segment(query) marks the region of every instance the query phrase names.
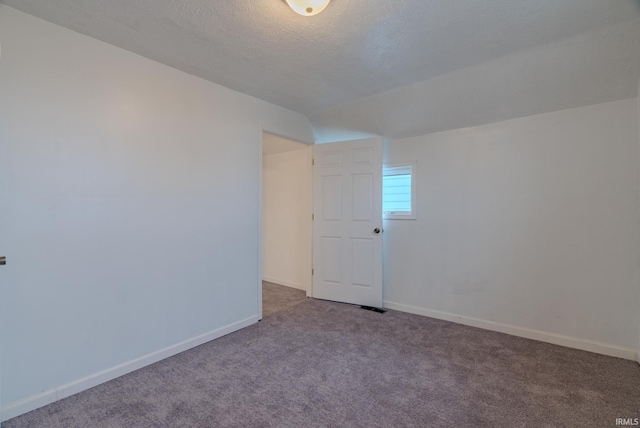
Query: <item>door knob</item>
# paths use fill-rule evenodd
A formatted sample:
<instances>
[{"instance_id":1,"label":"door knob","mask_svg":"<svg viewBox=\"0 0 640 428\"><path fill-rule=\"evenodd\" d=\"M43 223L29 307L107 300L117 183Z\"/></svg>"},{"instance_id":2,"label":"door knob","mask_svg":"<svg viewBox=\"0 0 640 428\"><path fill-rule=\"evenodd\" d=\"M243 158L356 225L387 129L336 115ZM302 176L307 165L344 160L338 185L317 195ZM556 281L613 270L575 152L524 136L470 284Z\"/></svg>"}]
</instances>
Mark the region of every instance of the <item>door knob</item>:
<instances>
[{"instance_id":1,"label":"door knob","mask_svg":"<svg viewBox=\"0 0 640 428\"><path fill-rule=\"evenodd\" d=\"M6 257L2 256L1 258L0 256L0 265L6 265Z\"/></svg>"},{"instance_id":2,"label":"door knob","mask_svg":"<svg viewBox=\"0 0 640 428\"><path fill-rule=\"evenodd\" d=\"M382 231L381 230L380 228L376 228L372 231L376 234L378 234Z\"/></svg>"}]
</instances>

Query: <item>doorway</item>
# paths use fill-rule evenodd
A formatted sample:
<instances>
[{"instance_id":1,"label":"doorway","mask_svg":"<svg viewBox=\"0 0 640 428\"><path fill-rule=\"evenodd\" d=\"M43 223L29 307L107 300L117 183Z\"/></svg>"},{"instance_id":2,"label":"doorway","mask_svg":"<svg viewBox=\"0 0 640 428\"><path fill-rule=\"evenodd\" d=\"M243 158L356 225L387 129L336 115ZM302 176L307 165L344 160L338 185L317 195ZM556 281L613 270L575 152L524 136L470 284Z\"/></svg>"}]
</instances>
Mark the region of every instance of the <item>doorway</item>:
<instances>
[{"instance_id":1,"label":"doorway","mask_svg":"<svg viewBox=\"0 0 640 428\"><path fill-rule=\"evenodd\" d=\"M266 316L302 302L306 297L311 295L312 241L312 146L265 132L262 136L262 222L261 292L262 315Z\"/></svg>"}]
</instances>

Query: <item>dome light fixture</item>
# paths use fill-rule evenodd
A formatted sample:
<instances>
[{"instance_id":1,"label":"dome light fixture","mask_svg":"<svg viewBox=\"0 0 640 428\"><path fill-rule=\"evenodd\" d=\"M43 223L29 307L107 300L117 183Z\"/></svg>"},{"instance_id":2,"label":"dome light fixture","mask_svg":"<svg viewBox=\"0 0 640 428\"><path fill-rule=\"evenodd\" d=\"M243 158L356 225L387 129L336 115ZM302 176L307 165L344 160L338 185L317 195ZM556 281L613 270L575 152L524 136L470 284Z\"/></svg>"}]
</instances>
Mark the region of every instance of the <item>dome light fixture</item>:
<instances>
[{"instance_id":1,"label":"dome light fixture","mask_svg":"<svg viewBox=\"0 0 640 428\"><path fill-rule=\"evenodd\" d=\"M313 16L318 14L324 10L327 6L331 0L286 0L289 6L297 13L304 16Z\"/></svg>"}]
</instances>

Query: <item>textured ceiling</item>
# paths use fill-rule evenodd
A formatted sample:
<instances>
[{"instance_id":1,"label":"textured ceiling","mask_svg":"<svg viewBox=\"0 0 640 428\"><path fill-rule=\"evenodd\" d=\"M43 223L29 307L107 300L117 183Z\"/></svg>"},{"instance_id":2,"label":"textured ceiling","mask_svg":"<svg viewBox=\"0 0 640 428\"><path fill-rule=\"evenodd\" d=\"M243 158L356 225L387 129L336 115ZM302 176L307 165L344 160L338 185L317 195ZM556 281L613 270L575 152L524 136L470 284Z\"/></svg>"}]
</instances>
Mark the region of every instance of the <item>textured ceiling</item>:
<instances>
[{"instance_id":1,"label":"textured ceiling","mask_svg":"<svg viewBox=\"0 0 640 428\"><path fill-rule=\"evenodd\" d=\"M532 113L634 95L627 90L633 79L636 93L640 69L640 37L640 0L333 0L324 13L308 19L292 12L282 0L0 0L12 7L228 87L309 116L323 139L330 139L329 129L348 129L394 137L501 118L500 108L492 107L493 114L486 114L480 102L503 103L513 96L533 97L533 105L518 106L520 111ZM456 105L465 111L461 114L451 102L467 86L482 86L483 79L488 81L484 91L509 92L505 98L476 96L478 103ZM445 103L449 117L429 127L418 126L415 108L430 108ZM570 74L586 65L597 70L574 84ZM591 88L586 82L595 78L598 85L612 85L611 91ZM592 33L608 39L589 48ZM573 49L590 54L589 60L570 54ZM567 81L573 87L565 94L556 90ZM379 113L375 121L360 118L373 112ZM510 86L505 90L496 78L507 79ZM381 111L378 102L388 103L389 112ZM525 81L525 91L517 87L519 79ZM345 117L354 119L353 124L340 122ZM542 77L526 80L538 71ZM393 123L392 129L380 129L387 123ZM415 97L431 97L428 103ZM407 101L413 110L403 111ZM531 69L518 65L519 58ZM557 59L562 63L540 63ZM552 74L558 81L547 82ZM609 78L600 74L614 72ZM395 130L403 123L403 132Z\"/></svg>"},{"instance_id":2,"label":"textured ceiling","mask_svg":"<svg viewBox=\"0 0 640 428\"><path fill-rule=\"evenodd\" d=\"M640 21L624 23L494 59L410 85L396 88L350 102L310 116L316 135L317 143L377 135L396 139L496 122L541 113L636 97L640 75Z\"/></svg>"}]
</instances>

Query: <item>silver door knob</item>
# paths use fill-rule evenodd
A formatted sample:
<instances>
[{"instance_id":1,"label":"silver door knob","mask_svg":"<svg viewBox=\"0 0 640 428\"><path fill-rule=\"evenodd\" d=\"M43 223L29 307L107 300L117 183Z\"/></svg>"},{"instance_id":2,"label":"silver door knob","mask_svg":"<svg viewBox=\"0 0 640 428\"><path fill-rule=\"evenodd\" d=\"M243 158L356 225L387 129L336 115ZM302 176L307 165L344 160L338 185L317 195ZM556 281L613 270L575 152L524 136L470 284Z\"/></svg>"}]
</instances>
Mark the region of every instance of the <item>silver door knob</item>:
<instances>
[{"instance_id":1,"label":"silver door knob","mask_svg":"<svg viewBox=\"0 0 640 428\"><path fill-rule=\"evenodd\" d=\"M4 256L0 257L0 265L6 265L6 258L7 257Z\"/></svg>"}]
</instances>

